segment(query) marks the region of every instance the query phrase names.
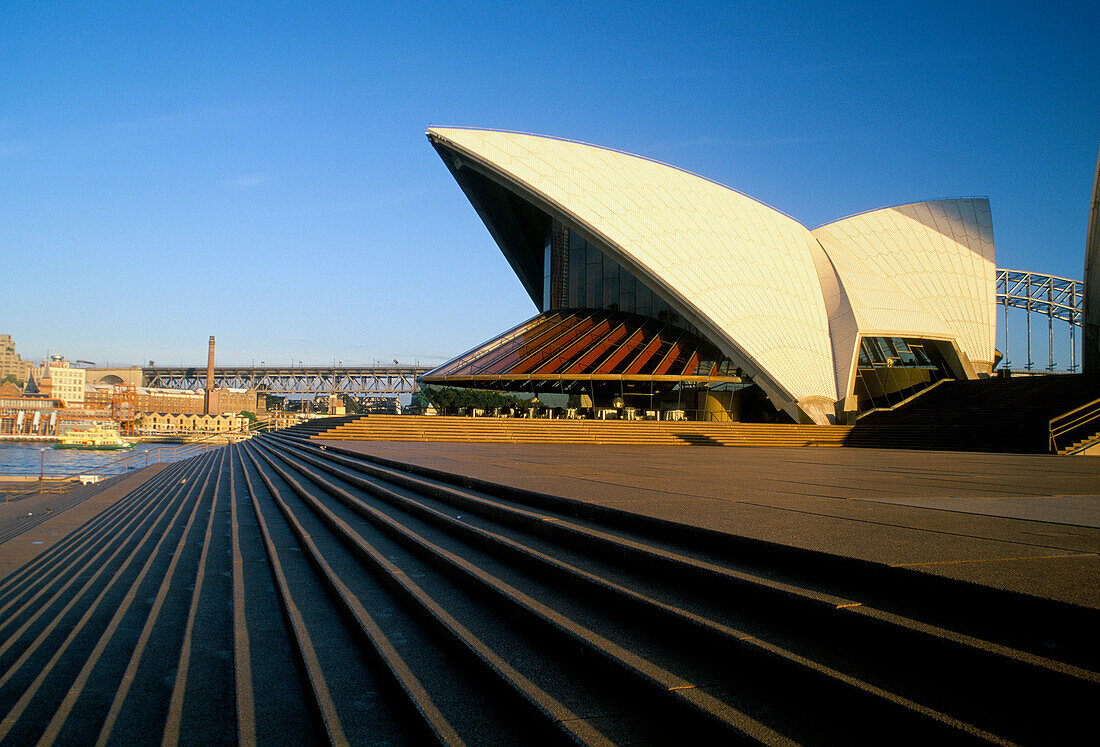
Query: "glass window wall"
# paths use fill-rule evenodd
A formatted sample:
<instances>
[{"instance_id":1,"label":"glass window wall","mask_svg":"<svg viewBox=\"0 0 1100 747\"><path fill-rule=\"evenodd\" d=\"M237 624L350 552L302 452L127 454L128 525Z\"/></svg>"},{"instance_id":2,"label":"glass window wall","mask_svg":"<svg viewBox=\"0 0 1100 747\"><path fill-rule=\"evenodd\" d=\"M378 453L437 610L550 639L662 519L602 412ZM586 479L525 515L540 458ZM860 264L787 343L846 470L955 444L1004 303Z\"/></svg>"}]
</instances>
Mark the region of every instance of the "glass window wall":
<instances>
[{"instance_id":1,"label":"glass window wall","mask_svg":"<svg viewBox=\"0 0 1100 747\"><path fill-rule=\"evenodd\" d=\"M579 235L556 224L552 231L559 231L560 240L555 242L553 232L546 242L544 269L544 310L555 310L560 299L560 308L584 308L618 310L658 319L670 323L697 334L698 330L688 323L657 293L614 260ZM560 293L554 293L553 288L561 288Z\"/></svg>"}]
</instances>

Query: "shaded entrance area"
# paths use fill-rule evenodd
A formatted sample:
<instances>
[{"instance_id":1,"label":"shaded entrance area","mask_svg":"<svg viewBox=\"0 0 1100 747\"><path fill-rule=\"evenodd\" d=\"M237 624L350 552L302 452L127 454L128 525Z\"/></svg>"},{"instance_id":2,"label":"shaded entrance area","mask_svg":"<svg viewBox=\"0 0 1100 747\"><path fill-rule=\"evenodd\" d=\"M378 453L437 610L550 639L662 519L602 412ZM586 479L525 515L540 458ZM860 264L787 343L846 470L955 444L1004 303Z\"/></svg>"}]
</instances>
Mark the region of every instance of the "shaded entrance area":
<instances>
[{"instance_id":1,"label":"shaded entrance area","mask_svg":"<svg viewBox=\"0 0 1100 747\"><path fill-rule=\"evenodd\" d=\"M940 386L892 410L871 412L858 420L847 441L847 445L965 451L1020 453L1062 453L1080 443L1091 444L1100 437L1100 376L1080 374L1062 374L943 382ZM1078 420L1079 426L1059 430L1057 439L1052 438L1052 429L1061 422L1074 423ZM1076 414L1068 421L1058 420L1069 412Z\"/></svg>"}]
</instances>

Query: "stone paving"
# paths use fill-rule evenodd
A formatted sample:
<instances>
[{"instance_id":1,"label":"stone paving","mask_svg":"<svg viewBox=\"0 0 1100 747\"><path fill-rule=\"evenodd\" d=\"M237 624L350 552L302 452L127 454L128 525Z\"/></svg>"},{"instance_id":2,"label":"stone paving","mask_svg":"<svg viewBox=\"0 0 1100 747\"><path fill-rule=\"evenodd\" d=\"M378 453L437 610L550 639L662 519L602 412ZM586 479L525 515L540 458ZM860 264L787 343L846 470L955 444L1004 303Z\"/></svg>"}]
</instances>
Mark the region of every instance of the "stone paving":
<instances>
[{"instance_id":1,"label":"stone paving","mask_svg":"<svg viewBox=\"0 0 1100 747\"><path fill-rule=\"evenodd\" d=\"M1100 458L862 449L659 447L354 442L342 441L331 444L394 460L754 538L896 566L912 567L929 573L1100 609Z\"/></svg>"}]
</instances>

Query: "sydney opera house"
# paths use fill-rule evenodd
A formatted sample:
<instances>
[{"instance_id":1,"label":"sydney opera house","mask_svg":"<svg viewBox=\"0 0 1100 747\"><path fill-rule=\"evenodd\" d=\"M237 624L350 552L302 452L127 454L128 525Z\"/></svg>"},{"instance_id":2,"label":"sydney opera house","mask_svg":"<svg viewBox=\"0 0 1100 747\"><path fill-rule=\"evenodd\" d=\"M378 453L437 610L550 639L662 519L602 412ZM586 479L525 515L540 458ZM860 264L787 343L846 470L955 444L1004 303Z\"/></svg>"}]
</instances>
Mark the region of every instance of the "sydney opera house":
<instances>
[{"instance_id":1,"label":"sydney opera house","mask_svg":"<svg viewBox=\"0 0 1100 747\"><path fill-rule=\"evenodd\" d=\"M424 383L565 395L575 407L628 407L652 413L683 412L702 419L776 420L823 424L849 421L858 412L898 402L940 380L988 376L995 363L995 267L990 208L986 199L950 199L879 209L810 229L771 207L711 180L643 157L557 138L479 129L431 128L427 136L489 230L539 311L538 315L423 376Z\"/></svg>"}]
</instances>

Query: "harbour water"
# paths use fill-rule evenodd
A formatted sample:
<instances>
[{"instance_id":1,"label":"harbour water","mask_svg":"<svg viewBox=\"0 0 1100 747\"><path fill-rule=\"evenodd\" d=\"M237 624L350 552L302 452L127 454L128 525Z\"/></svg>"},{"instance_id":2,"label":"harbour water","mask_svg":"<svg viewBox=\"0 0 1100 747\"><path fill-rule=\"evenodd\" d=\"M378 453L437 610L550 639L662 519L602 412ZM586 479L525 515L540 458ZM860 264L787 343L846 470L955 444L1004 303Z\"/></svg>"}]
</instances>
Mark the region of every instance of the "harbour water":
<instances>
[{"instance_id":1,"label":"harbour water","mask_svg":"<svg viewBox=\"0 0 1100 747\"><path fill-rule=\"evenodd\" d=\"M11 442L0 442L0 476L38 476L42 469L46 477L58 477L71 475L113 463L128 457L128 465L135 469L145 466L144 453L155 449L175 446L156 443L139 443L132 449L116 451L92 451L68 449L56 449L47 443Z\"/></svg>"}]
</instances>

